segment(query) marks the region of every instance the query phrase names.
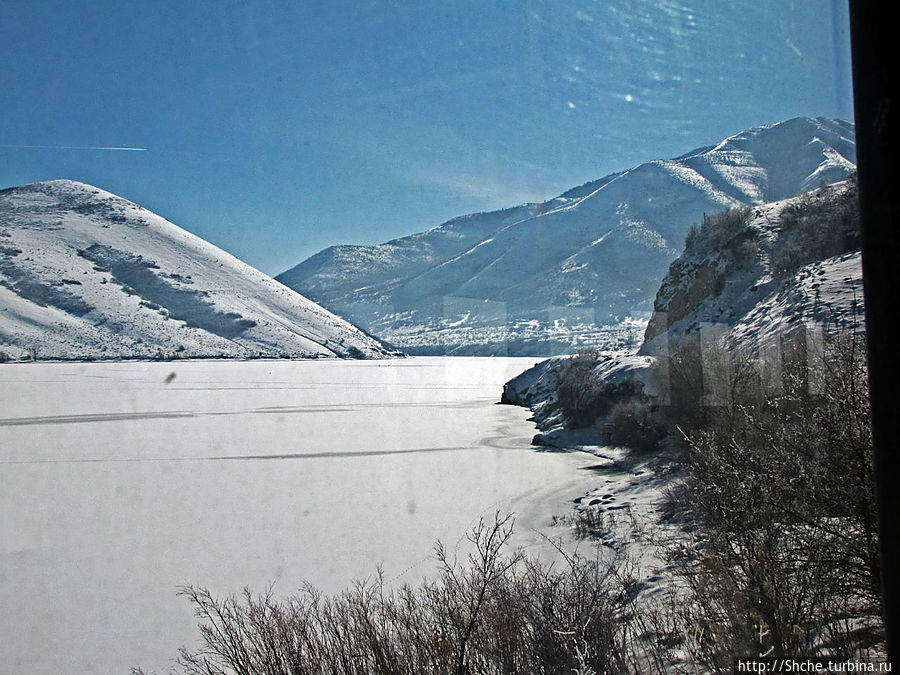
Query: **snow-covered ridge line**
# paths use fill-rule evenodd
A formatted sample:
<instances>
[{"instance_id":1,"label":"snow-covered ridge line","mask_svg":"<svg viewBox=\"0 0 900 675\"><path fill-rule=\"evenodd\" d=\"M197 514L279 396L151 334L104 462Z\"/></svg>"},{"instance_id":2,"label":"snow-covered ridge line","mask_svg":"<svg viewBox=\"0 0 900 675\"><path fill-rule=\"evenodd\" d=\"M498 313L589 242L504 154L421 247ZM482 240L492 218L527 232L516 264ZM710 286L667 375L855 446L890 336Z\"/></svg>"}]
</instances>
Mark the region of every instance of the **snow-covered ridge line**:
<instances>
[{"instance_id":1,"label":"snow-covered ridge line","mask_svg":"<svg viewBox=\"0 0 900 675\"><path fill-rule=\"evenodd\" d=\"M751 129L672 159L656 160L586 183L544 203L460 217L426 231L377 246L347 246L328 248L277 277L280 281L397 345L416 349L418 353L456 353L474 348L464 330L495 334L500 341L479 342L477 354L539 354L554 330L553 343L565 352L621 322L649 316L656 290L670 263L680 252L687 231L706 215L739 205L757 205L791 197L823 184L843 180L854 168L853 124L838 120L798 118ZM560 334L560 321L571 326L569 338ZM580 329L589 314L591 330ZM485 303L500 310L479 311Z\"/></svg>"},{"instance_id":2,"label":"snow-covered ridge line","mask_svg":"<svg viewBox=\"0 0 900 675\"><path fill-rule=\"evenodd\" d=\"M858 210L854 178L795 197L714 218L690 235L685 251L672 264L657 293L655 307L638 354L599 354L592 369L591 382L598 388L615 388L630 380L627 391L638 390L651 397L659 396L659 384L649 374L656 355L678 348L685 340L699 337L702 350L705 340L730 336L738 347L762 354L778 354L783 340L798 338L815 347L828 332L862 329L864 313ZM531 408L540 431L537 443L567 447L596 444L601 441L595 430L573 432L567 429L556 399L557 376L572 356L546 360L505 384L501 401Z\"/></svg>"},{"instance_id":3,"label":"snow-covered ridge line","mask_svg":"<svg viewBox=\"0 0 900 675\"><path fill-rule=\"evenodd\" d=\"M149 358L369 358L390 356L393 351L342 319L215 246L195 236L146 209L103 190L71 180L53 180L0 191L0 357L4 360L40 359L81 360Z\"/></svg>"}]
</instances>

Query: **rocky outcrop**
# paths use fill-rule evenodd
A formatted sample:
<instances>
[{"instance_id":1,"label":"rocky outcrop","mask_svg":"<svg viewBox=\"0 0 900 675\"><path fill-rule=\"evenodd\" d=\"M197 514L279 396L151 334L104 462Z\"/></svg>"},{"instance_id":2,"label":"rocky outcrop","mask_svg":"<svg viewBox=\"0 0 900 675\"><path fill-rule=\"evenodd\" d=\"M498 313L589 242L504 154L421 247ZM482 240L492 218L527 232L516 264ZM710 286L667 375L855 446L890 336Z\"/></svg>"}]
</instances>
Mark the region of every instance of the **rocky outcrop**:
<instances>
[{"instance_id":1,"label":"rocky outcrop","mask_svg":"<svg viewBox=\"0 0 900 675\"><path fill-rule=\"evenodd\" d=\"M567 414L560 394L572 385L573 369L566 367L576 359L589 359L588 369L576 375L575 388L596 399L595 442L604 442L605 417L617 402L636 400L645 404L648 413L665 398L654 376L653 364L660 353L675 349L687 339L699 336L701 340L729 336L742 347L757 351L780 347L785 337L820 340L824 331L861 328L863 319L862 282L858 233L858 206L854 178L831 186L824 186L801 196L748 209L735 209L707 218L688 235L684 252L671 265L657 293L643 345L637 355L589 353L541 362L504 386L504 401L530 407L542 435L535 440L542 445L584 445L583 431L577 440L571 434L574 416Z\"/></svg>"},{"instance_id":2,"label":"rocky outcrop","mask_svg":"<svg viewBox=\"0 0 900 675\"><path fill-rule=\"evenodd\" d=\"M639 354L651 355L675 347L687 337L705 329L733 335L747 347L758 348L777 341L782 334L801 325L836 327L862 319L862 275L859 252L859 220L855 178L833 185L823 187L800 196L746 210L734 210L706 220L689 234L684 252L671 265L660 286Z\"/></svg>"}]
</instances>

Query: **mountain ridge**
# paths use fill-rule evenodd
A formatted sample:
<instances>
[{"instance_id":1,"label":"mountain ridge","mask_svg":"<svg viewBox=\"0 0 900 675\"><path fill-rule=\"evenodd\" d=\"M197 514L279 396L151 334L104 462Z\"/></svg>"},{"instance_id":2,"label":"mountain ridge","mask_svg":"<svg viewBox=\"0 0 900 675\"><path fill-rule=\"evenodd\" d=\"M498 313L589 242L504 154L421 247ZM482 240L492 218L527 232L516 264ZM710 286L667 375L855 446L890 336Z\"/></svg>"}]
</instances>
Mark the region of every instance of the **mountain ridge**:
<instances>
[{"instance_id":1,"label":"mountain ridge","mask_svg":"<svg viewBox=\"0 0 900 675\"><path fill-rule=\"evenodd\" d=\"M706 214L734 206L759 204L790 197L822 184L844 179L855 167L854 126L849 122L820 118L798 118L750 129L672 159L654 160L573 188L542 204L526 204L499 211L461 216L429 230L374 246L330 247L275 278L397 345L416 353L469 353L480 339L489 354L541 353L540 349L570 350L595 344L606 328L649 313L657 286L680 249L688 229ZM606 337L615 340L616 331L607 331Z\"/></svg>"}]
</instances>

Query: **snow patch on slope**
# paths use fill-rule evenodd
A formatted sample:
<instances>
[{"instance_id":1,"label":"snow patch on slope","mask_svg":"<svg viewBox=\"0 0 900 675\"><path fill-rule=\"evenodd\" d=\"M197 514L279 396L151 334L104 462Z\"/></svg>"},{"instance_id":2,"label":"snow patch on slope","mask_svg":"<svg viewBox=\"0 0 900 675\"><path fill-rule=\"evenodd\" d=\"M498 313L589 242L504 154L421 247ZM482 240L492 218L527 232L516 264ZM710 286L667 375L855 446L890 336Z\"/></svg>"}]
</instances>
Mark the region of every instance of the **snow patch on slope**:
<instances>
[{"instance_id":1,"label":"snow patch on slope","mask_svg":"<svg viewBox=\"0 0 900 675\"><path fill-rule=\"evenodd\" d=\"M390 350L343 320L225 252L135 204L97 188L70 180L56 180L0 191L0 350L10 358L89 359L142 358L371 357L388 355Z\"/></svg>"}]
</instances>

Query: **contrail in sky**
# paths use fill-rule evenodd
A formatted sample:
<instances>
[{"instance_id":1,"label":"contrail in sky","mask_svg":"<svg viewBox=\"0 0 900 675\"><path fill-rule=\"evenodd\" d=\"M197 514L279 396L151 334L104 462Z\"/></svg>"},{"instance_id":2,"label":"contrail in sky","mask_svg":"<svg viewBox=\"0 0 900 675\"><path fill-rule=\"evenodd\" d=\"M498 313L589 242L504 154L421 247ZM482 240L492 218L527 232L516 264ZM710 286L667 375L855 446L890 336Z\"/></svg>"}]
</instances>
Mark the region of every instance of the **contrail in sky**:
<instances>
[{"instance_id":1,"label":"contrail in sky","mask_svg":"<svg viewBox=\"0 0 900 675\"><path fill-rule=\"evenodd\" d=\"M0 144L0 148L21 149L48 149L71 150L84 150L107 151L147 151L147 148L125 147L84 146L59 146L37 145L12 145Z\"/></svg>"}]
</instances>

